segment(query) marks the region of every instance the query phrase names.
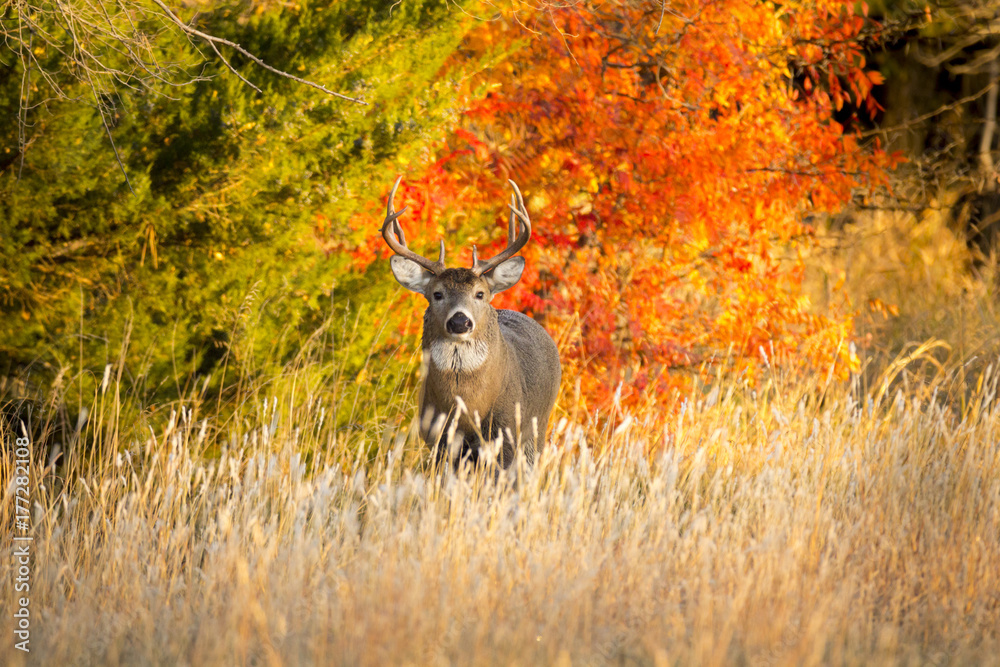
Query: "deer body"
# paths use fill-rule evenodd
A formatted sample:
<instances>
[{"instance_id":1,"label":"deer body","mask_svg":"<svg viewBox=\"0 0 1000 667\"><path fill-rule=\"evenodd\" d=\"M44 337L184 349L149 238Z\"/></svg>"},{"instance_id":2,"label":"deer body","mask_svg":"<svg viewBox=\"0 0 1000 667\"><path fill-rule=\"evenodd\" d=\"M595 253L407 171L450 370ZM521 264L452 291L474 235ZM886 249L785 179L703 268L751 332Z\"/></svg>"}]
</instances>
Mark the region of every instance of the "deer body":
<instances>
[{"instance_id":1,"label":"deer body","mask_svg":"<svg viewBox=\"0 0 1000 667\"><path fill-rule=\"evenodd\" d=\"M511 463L519 446L530 463L544 439L548 422L558 391L561 375L558 351L554 341L538 323L519 312L494 309L489 303L495 294L516 284L524 267L524 258L511 256L527 242L531 231L523 201L515 186L517 197L513 199L508 248L495 258L481 263L474 250L474 267L445 269L443 241L440 260L434 263L409 251L393 210L390 196L382 235L397 254L389 260L395 278L406 288L424 295L429 302L424 317L422 344L426 373L420 392L419 420L421 436L441 457L479 459L481 445L502 440L497 462L506 469ZM515 219L522 229L514 239Z\"/></svg>"},{"instance_id":2,"label":"deer body","mask_svg":"<svg viewBox=\"0 0 1000 667\"><path fill-rule=\"evenodd\" d=\"M422 436L432 447L447 433L437 434L432 427L441 421L439 415L458 415L458 455L477 460L480 434L484 440L493 441L503 435L499 462L505 468L512 462L518 441L527 460L531 462L545 435L551 410L555 402L561 375L558 351L553 340L537 322L517 311L491 309L495 314L485 326L482 340L474 343L448 343L427 335L429 317L425 316L424 357L429 360L419 408ZM455 396L461 398L466 410L460 411Z\"/></svg>"}]
</instances>

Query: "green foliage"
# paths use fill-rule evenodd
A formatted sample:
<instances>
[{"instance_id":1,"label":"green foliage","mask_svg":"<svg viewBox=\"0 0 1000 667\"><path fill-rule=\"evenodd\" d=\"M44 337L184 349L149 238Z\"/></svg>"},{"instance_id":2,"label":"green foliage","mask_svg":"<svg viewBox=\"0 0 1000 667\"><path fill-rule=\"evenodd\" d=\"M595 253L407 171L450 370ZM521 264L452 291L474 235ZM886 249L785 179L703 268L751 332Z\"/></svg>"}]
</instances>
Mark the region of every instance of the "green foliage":
<instances>
[{"instance_id":1,"label":"green foliage","mask_svg":"<svg viewBox=\"0 0 1000 667\"><path fill-rule=\"evenodd\" d=\"M231 387L236 374L269 372L292 361L302 343L336 309L363 302L372 314L388 299L390 284L383 272L351 273L350 258L324 252L331 238L348 232L347 222L388 178L378 166L390 159L412 160L455 121L454 84L437 76L469 27L463 13L446 0L352 1L268 9L244 3L214 4L197 18L197 28L240 44L272 66L368 101L368 106L353 104L266 71L222 46L226 58L260 93L234 76L206 45L193 46L179 31L161 34L156 44L159 59L181 62L208 78L168 90L170 97L119 86L114 96L102 95L113 137L134 193L125 182L86 82L63 81L66 98L50 100L27 114L27 149L20 155L18 115L23 73L9 50L1 54L0 89L0 179L0 375L26 372L46 383L63 368L99 383L105 363L122 363L124 372L149 400L175 398L181 378L212 373L212 386ZM361 368L377 328L360 326L349 367ZM44 97L44 82L31 81L34 99ZM94 390L81 384L78 390L85 396Z\"/></svg>"}]
</instances>

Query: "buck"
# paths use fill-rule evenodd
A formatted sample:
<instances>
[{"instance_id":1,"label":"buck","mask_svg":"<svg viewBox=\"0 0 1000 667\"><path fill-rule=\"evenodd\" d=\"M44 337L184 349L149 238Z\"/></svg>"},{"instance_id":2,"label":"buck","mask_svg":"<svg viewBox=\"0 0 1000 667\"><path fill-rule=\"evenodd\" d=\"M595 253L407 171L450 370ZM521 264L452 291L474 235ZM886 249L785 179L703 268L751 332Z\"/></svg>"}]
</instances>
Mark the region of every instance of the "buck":
<instances>
[{"instance_id":1,"label":"buck","mask_svg":"<svg viewBox=\"0 0 1000 667\"><path fill-rule=\"evenodd\" d=\"M422 347L426 372L420 391L419 408L420 435L441 459L447 457L457 464L463 457L478 462L483 444L500 443L498 462L502 468L510 467L519 446L529 464L542 444L560 383L561 367L556 344L539 323L519 312L494 308L491 303L494 296L518 283L526 261L516 254L524 247L531 235L530 220L520 191L513 181L507 247L492 259L480 260L474 245L472 268L445 268L445 242L441 239L439 259L435 262L410 250L398 218L407 208L396 212L392 203L401 178L394 184L387 201L386 217L380 233L394 254L389 261L393 276L402 286L425 297L429 303L423 318Z\"/></svg>"}]
</instances>

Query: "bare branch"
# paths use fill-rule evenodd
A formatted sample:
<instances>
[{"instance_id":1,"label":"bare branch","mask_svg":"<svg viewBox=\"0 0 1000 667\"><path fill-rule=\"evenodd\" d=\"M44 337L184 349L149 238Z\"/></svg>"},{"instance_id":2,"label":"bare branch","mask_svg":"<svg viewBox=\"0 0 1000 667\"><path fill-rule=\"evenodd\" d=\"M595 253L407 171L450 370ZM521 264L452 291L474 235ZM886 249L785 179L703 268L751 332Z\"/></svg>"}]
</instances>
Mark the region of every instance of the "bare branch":
<instances>
[{"instance_id":1,"label":"bare branch","mask_svg":"<svg viewBox=\"0 0 1000 667\"><path fill-rule=\"evenodd\" d=\"M989 63L989 76L988 93L986 102L985 123L980 141L978 152L983 175L987 178L991 190L995 189L996 183L996 171L992 153L993 138L997 124L996 117L997 113L998 79L1000 79L1000 63L995 57Z\"/></svg>"},{"instance_id":2,"label":"bare branch","mask_svg":"<svg viewBox=\"0 0 1000 667\"><path fill-rule=\"evenodd\" d=\"M82 67L93 95L96 107L119 166L129 190L135 195L135 191L132 187L125 167L113 138L112 133L105 114L105 110L93 78L93 74L90 68ZM65 12L61 3L56 2L56 6L66 22L67 33L73 42L74 52L85 52L79 41L71 18Z\"/></svg>"},{"instance_id":3,"label":"bare branch","mask_svg":"<svg viewBox=\"0 0 1000 667\"><path fill-rule=\"evenodd\" d=\"M219 50L214 42L209 42L209 43L213 50L220 59L227 67L228 69L247 85L259 93L262 93L261 89L242 76L228 61Z\"/></svg>"},{"instance_id":4,"label":"bare branch","mask_svg":"<svg viewBox=\"0 0 1000 667\"><path fill-rule=\"evenodd\" d=\"M5 4L0 13L0 38L21 65L21 80L17 118L19 153L18 179L23 172L27 148L31 142L31 120L36 109L44 108L54 100L66 100L95 107L129 189L133 189L112 133L119 91L144 92L174 100L166 91L210 79L205 72L206 62L213 58L202 47L206 43L223 64L243 82L258 93L262 91L237 70L220 47L228 47L270 72L316 89L335 97L359 104L367 104L363 100L333 91L320 84L277 69L232 41L204 32L183 21L161 0L134 2L123 0L57 0L51 3L37 3L21 0ZM179 28L200 58L162 61L158 55L159 37L168 33L177 34Z\"/></svg>"},{"instance_id":5,"label":"bare branch","mask_svg":"<svg viewBox=\"0 0 1000 667\"><path fill-rule=\"evenodd\" d=\"M20 180L23 170L27 142L26 139L27 115L30 98L30 82L31 60L29 57L24 68L24 75L22 79L22 93L20 97L18 115L19 145L20 157L18 173L18 180ZM34 34L32 33L29 39L28 48L29 54L32 47ZM19 50L23 53L24 46L23 41L19 41ZM18 26L19 32L21 29L20 22Z\"/></svg>"},{"instance_id":6,"label":"bare branch","mask_svg":"<svg viewBox=\"0 0 1000 667\"><path fill-rule=\"evenodd\" d=\"M859 137L865 138L877 135L883 135L911 128L925 121L976 100L990 92L990 86L988 85L977 92L949 103L941 106L934 110L911 119L906 122L890 127L883 127L859 133Z\"/></svg>"},{"instance_id":7,"label":"bare branch","mask_svg":"<svg viewBox=\"0 0 1000 667\"><path fill-rule=\"evenodd\" d=\"M965 49L976 44L982 40L983 36L979 34L973 33L967 35L948 48L932 56L925 55L917 48L914 52L917 60L927 67L932 68L938 67L962 53Z\"/></svg>"},{"instance_id":8,"label":"bare branch","mask_svg":"<svg viewBox=\"0 0 1000 667\"><path fill-rule=\"evenodd\" d=\"M978 73L982 71L984 64L988 70L992 70L993 65L1000 56L1000 44L997 45L983 52L970 62L962 65L951 65L947 66L949 71L953 74L960 75Z\"/></svg>"},{"instance_id":9,"label":"bare branch","mask_svg":"<svg viewBox=\"0 0 1000 667\"><path fill-rule=\"evenodd\" d=\"M165 12L166 16L188 35L195 36L207 41L213 45L220 44L230 47L251 60L261 67L271 72L319 90L329 95L366 106L368 102L333 91L318 83L305 79L296 76L273 67L239 45L229 40L205 33L187 24L174 14L167 5L160 0L150 0ZM226 62L227 67L234 69Z\"/></svg>"}]
</instances>

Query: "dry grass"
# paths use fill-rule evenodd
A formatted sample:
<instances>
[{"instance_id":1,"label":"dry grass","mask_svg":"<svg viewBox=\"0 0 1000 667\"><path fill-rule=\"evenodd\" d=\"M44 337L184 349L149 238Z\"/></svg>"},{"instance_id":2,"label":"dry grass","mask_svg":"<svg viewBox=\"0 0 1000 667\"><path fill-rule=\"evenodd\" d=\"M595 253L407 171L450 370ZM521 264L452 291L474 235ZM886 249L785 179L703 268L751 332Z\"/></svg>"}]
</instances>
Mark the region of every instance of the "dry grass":
<instances>
[{"instance_id":1,"label":"dry grass","mask_svg":"<svg viewBox=\"0 0 1000 667\"><path fill-rule=\"evenodd\" d=\"M58 470L33 468L34 534L31 665L409 664L1000 664L1000 408L996 400L998 373L982 373L964 410L891 392L862 396L848 387L832 388L821 401L808 384L784 383L777 375L756 392L722 380L711 392L697 394L666 425L651 416L628 420L614 432L560 422L537 467L524 473L516 490L473 473L434 472L411 432L373 423L363 430L337 431L318 417L316 403L296 406L291 392L259 406L256 418L215 434L183 409L169 425L118 455L110 447L94 461L72 455ZM0 578L4 623L11 623L12 578ZM7 630L0 664L24 663ZM10 529L2 535L4 553L11 553ZM10 452L12 433L3 433L3 448Z\"/></svg>"},{"instance_id":2,"label":"dry grass","mask_svg":"<svg viewBox=\"0 0 1000 667\"><path fill-rule=\"evenodd\" d=\"M948 208L933 200L922 213L892 210L853 212L851 224L820 231L820 247L807 262L811 269L809 290L821 305L845 306L847 311L857 313L856 324L859 345L870 365L862 377L863 388L874 390L886 366L902 359L907 363L895 380L904 393L926 399L935 392L945 391L960 406L975 389L977 378L1000 354L1000 257L986 256L968 247L948 214ZM892 199L881 204L893 205Z\"/></svg>"},{"instance_id":3,"label":"dry grass","mask_svg":"<svg viewBox=\"0 0 1000 667\"><path fill-rule=\"evenodd\" d=\"M853 306L862 308L860 352L869 363L849 385L773 373L755 390L727 377L692 391L681 407L601 421L564 397L550 444L515 487L482 471L435 471L409 425L414 388L404 385L384 399L369 401L354 377L328 384L340 361L306 353L284 376L240 385L231 415L206 414L197 386L168 422L129 437L137 396L111 376L92 378L91 419L73 426L65 415L38 428L33 479L32 652L29 661L12 646L13 577L0 577L0 616L11 624L0 647L0 664L188 665L277 664L651 664L658 665L773 664L1000 664L1000 315L995 304L996 273L970 274L971 258L940 217L915 223L904 214L874 214L824 240L834 252L811 263L831 294L842 280ZM1 549L11 553L12 495L9 481L3 495ZM12 432L0 432L0 479L11 480ZM66 456L51 466L51 442L66 441ZM373 362L368 372L381 387L394 382ZM899 316L886 317L867 303L898 305ZM54 416L65 398L53 396L41 412Z\"/></svg>"}]
</instances>

